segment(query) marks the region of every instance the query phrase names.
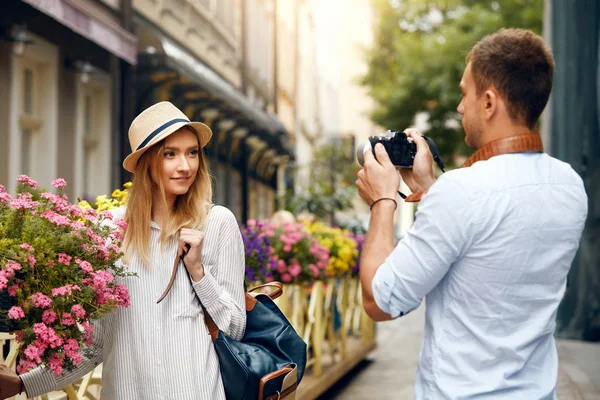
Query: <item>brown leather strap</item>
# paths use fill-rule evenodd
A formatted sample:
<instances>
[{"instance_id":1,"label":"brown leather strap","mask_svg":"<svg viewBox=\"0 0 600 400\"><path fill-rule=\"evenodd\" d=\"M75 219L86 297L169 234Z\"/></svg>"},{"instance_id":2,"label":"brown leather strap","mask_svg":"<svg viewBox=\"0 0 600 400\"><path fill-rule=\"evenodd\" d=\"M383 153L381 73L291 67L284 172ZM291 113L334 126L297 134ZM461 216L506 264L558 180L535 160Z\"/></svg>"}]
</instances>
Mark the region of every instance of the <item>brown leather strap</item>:
<instances>
[{"instance_id":1,"label":"brown leather strap","mask_svg":"<svg viewBox=\"0 0 600 400\"><path fill-rule=\"evenodd\" d=\"M275 281L256 286L248 290L247 292L250 293L256 290L268 287L276 289L272 293L267 293L270 298L274 300L281 296L283 289L282 284L279 282Z\"/></svg>"},{"instance_id":2,"label":"brown leather strap","mask_svg":"<svg viewBox=\"0 0 600 400\"><path fill-rule=\"evenodd\" d=\"M176 257L174 263L173 269L172 270L171 277L166 288L165 289L163 293L157 301L157 304L161 302L166 296L169 292L170 291L175 279L177 272L180 259L182 262L182 258L178 257Z\"/></svg>"},{"instance_id":3,"label":"brown leather strap","mask_svg":"<svg viewBox=\"0 0 600 400\"><path fill-rule=\"evenodd\" d=\"M541 137L538 133L529 133L495 140L486 144L479 149L464 162L461 168L469 167L479 161L484 161L498 155L525 152L530 151L539 152L543 152L544 149Z\"/></svg>"},{"instance_id":4,"label":"brown leather strap","mask_svg":"<svg viewBox=\"0 0 600 400\"><path fill-rule=\"evenodd\" d=\"M419 202L423 196L427 193L428 190L423 190L425 191L421 191L413 193L406 197L407 198L403 200L406 202Z\"/></svg>"},{"instance_id":5,"label":"brown leather strap","mask_svg":"<svg viewBox=\"0 0 600 400\"><path fill-rule=\"evenodd\" d=\"M267 374L262 377L259 383L259 388L258 399L262 399L264 395L264 388L268 381L279 377L283 375L286 375L291 372L295 369L290 366L285 366L285 367Z\"/></svg>"},{"instance_id":6,"label":"brown leather strap","mask_svg":"<svg viewBox=\"0 0 600 400\"><path fill-rule=\"evenodd\" d=\"M268 397L267 396L267 400L277 400L286 398L289 395L297 389L298 383L296 382L279 394L272 395Z\"/></svg>"},{"instance_id":7,"label":"brown leather strap","mask_svg":"<svg viewBox=\"0 0 600 400\"><path fill-rule=\"evenodd\" d=\"M281 282L274 281L251 288L245 295L246 311L252 311L256 305L257 301L250 293L250 292L267 287L276 288L273 292L266 294L273 300L281 296L283 289ZM167 286L163 293L157 301L157 304L161 302L171 290L177 273L180 261L185 265L184 259L185 254L182 255L175 258L173 269L171 275L171 277ZM198 297L197 297L200 303L204 316L204 320L206 324L213 342L217 340L219 330L217 326ZM188 275L191 283L191 276Z\"/></svg>"},{"instance_id":8,"label":"brown leather strap","mask_svg":"<svg viewBox=\"0 0 600 400\"><path fill-rule=\"evenodd\" d=\"M478 161L485 161L495 156L500 155L524 152L532 151L533 152L543 152L544 149L541 137L538 133L529 133L495 140L484 145L469 157L460 168L466 168L471 166ZM406 197L405 202L418 202L428 192L426 191L416 192Z\"/></svg>"}]
</instances>

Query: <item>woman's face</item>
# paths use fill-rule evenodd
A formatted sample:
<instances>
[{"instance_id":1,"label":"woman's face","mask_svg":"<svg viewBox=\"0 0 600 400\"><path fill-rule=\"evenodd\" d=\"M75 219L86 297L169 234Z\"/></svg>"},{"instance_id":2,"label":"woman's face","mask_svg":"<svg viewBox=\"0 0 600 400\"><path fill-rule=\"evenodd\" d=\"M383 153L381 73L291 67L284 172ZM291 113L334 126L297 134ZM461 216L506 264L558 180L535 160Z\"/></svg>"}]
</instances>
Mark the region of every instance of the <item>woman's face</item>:
<instances>
[{"instance_id":1,"label":"woman's face","mask_svg":"<svg viewBox=\"0 0 600 400\"><path fill-rule=\"evenodd\" d=\"M168 136L165 140L162 152L158 156L162 165L162 171L157 178L162 180L163 185L165 192L165 196L168 201L174 201L177 195L181 195L186 194L195 179L198 171L200 162L199 145L196 135L186 128L183 128Z\"/></svg>"}]
</instances>

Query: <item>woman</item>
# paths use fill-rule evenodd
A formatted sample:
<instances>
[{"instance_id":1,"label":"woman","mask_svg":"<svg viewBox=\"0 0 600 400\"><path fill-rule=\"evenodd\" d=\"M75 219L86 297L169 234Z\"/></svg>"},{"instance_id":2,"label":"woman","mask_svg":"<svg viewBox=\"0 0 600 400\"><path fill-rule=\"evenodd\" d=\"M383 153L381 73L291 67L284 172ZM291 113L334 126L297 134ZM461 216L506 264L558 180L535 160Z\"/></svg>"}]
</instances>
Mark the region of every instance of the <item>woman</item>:
<instances>
[{"instance_id":1,"label":"woman","mask_svg":"<svg viewBox=\"0 0 600 400\"><path fill-rule=\"evenodd\" d=\"M131 306L111 314L95 324L93 350L95 356L84 360L77 370L57 378L50 370L38 368L21 376L28 397L37 396L62 387L78 379L103 362L101 398L111 400L152 399L225 399L217 357L205 323L200 301L219 328L231 337L239 340L243 336L246 322L243 281L245 264L243 243L235 217L228 209L218 206L211 207L212 190L209 173L201 150L213 135L206 125L191 121L170 102L161 102L145 110L133 122L128 135L133 152L123 162L124 168L134 174L126 210L115 210L115 216L124 218L128 225L125 234L123 263L139 276L125 279L131 298ZM177 274L171 289L161 302L157 302L169 282L175 258L184 252L186 270Z\"/></svg>"}]
</instances>

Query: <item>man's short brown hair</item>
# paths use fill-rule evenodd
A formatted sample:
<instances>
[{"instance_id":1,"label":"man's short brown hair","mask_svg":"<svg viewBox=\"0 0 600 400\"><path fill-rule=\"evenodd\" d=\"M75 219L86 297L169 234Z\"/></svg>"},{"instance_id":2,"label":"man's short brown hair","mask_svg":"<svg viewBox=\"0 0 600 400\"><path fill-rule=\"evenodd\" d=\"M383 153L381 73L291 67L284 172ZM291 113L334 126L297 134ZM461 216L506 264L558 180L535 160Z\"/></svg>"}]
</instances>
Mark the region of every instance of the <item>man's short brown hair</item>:
<instances>
[{"instance_id":1,"label":"man's short brown hair","mask_svg":"<svg viewBox=\"0 0 600 400\"><path fill-rule=\"evenodd\" d=\"M497 33L487 36L478 42L471 50L467 56L466 61L471 63L471 69L475 82L478 96L493 85L505 102L509 116L514 120L527 124L528 128L533 129L548 101L552 87L554 68L554 61L553 56L541 37L528 30L518 29L501 29Z\"/></svg>"}]
</instances>

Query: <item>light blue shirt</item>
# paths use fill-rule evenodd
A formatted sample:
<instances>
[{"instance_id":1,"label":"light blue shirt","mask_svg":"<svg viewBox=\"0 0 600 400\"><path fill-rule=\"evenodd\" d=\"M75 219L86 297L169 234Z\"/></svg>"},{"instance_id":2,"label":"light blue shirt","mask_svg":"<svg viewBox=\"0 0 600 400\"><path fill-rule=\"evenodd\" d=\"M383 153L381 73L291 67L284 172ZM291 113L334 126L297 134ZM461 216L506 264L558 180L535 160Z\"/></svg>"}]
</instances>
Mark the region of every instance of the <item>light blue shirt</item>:
<instances>
[{"instance_id":1,"label":"light blue shirt","mask_svg":"<svg viewBox=\"0 0 600 400\"><path fill-rule=\"evenodd\" d=\"M554 337L556 312L566 287L566 277L577 250L587 214L587 199L582 180L569 165L542 153L520 153L497 156L465 168L451 171L440 177L420 202L414 224L376 273L372 285L375 301L379 308L395 318L417 308L426 296L426 322L415 388L415 399L554 399L558 368L558 359Z\"/></svg>"}]
</instances>

